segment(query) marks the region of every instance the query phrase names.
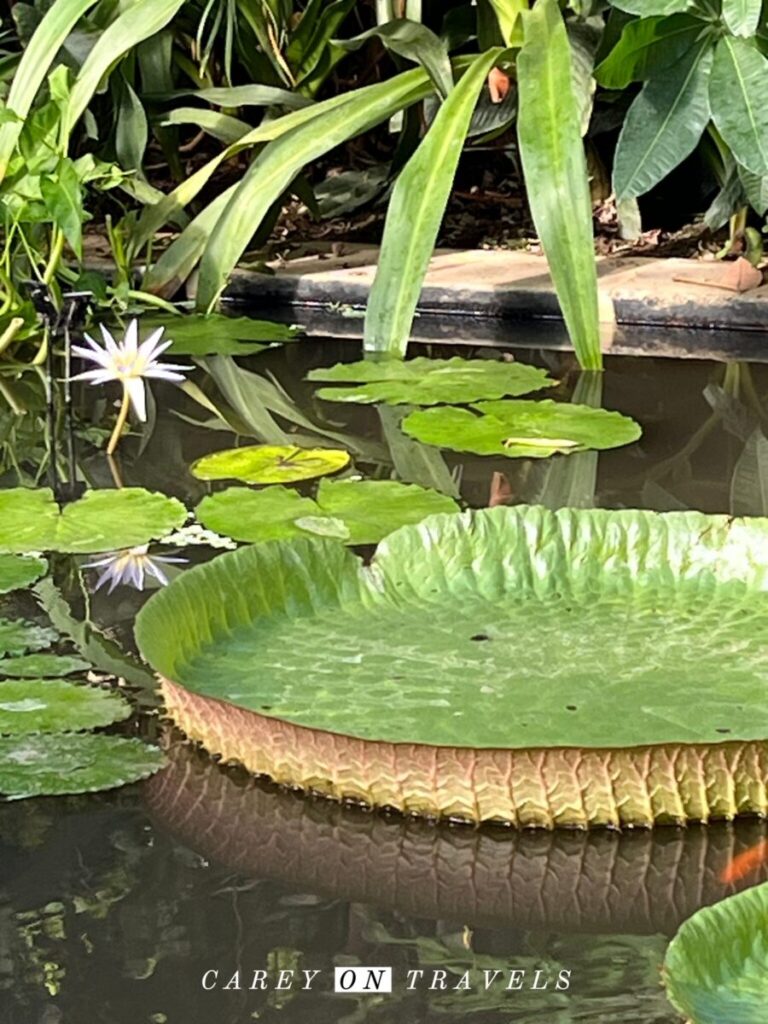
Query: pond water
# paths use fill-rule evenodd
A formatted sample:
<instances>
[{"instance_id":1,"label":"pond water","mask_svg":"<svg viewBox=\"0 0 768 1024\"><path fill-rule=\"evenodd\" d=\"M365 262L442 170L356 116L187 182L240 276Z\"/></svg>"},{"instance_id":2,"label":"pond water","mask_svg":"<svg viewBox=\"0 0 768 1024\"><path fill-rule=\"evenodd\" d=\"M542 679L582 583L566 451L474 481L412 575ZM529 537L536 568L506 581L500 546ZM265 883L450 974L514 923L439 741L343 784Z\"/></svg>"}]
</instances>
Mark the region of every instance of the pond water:
<instances>
[{"instance_id":1,"label":"pond water","mask_svg":"<svg viewBox=\"0 0 768 1024\"><path fill-rule=\"evenodd\" d=\"M665 1000L660 971L667 942L685 917L735 890L719 879L730 860L768 835L761 821L636 833L519 832L498 828L438 826L307 799L246 778L182 744L158 716L149 673L136 661L127 675L141 711L121 731L159 740L168 750L169 766L144 784L89 797L24 800L0 805L0 1019L8 1024L242 1024L249 1021L321 1022L398 1021L672 1024L680 1019ZM309 369L360 357L355 341L313 338L237 362L266 382L258 393L227 356L204 361L192 377L207 405L170 386L157 387L147 431L123 441L112 466L90 443L109 430L113 414L100 391L75 390L74 452L63 443L56 462L59 490L65 494L74 461L91 487L142 486L176 496L192 509L205 494L227 486L196 481L187 468L199 456L236 443L217 418L216 408L258 441L311 436L321 445L332 433L365 477L398 479L443 489L475 508L501 501L561 505L679 509L756 515L768 513L768 463L763 449L768 365L619 357L609 358L599 401L640 421L644 438L624 449L545 460L512 460L437 453L403 437L397 409L324 404L303 379ZM117 649L133 654L132 623L147 594L124 587L94 592L96 570L75 571L86 559L55 555L50 582L40 591L55 625L83 621L104 657L95 667L110 672ZM43 397L36 377L23 387L30 413L23 421L3 411L2 484L46 482ZM333 967L362 964L394 967L393 994L334 994ZM561 382L553 396L566 402L583 383L569 353L525 348L516 357L546 368ZM422 345L415 354L471 354L497 360L504 350ZM180 552L192 564L216 553L204 544ZM37 612L29 594L14 602L28 616ZM763 867L740 885L766 879ZM318 973L307 991L305 971Z\"/></svg>"}]
</instances>

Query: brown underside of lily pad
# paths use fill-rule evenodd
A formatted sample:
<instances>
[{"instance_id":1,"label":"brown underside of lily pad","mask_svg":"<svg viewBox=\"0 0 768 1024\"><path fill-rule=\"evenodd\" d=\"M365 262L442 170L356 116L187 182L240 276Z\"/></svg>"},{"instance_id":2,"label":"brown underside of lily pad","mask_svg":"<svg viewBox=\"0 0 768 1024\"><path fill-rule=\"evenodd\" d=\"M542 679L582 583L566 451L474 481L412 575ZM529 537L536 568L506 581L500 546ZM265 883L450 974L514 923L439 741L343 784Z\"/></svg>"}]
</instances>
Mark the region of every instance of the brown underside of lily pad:
<instances>
[{"instance_id":1,"label":"brown underside of lily pad","mask_svg":"<svg viewBox=\"0 0 768 1024\"><path fill-rule=\"evenodd\" d=\"M509 830L456 827L362 812L330 801L311 800L272 785L254 784L223 770L201 752L168 736L168 765L142 787L146 801L164 829L206 858L244 876L275 880L297 891L323 894L333 899L370 904L420 919L460 921L471 927L503 927L513 920L518 928L606 934L673 934L694 912L738 890L768 879L766 863L732 885L721 879L733 859L767 838L768 824L755 820L732 826L623 831Z\"/></svg>"},{"instance_id":2,"label":"brown underside of lily pad","mask_svg":"<svg viewBox=\"0 0 768 1024\"><path fill-rule=\"evenodd\" d=\"M768 742L651 745L620 749L543 748L521 749L480 749L373 741L305 727L188 691L170 680L161 680L168 713L189 738L201 742L209 752L244 765L251 773L339 800L353 800L377 807L391 807L407 814L458 819L502 822L522 827L649 827L655 824L682 824L689 821L729 820L739 815L767 815Z\"/></svg>"}]
</instances>

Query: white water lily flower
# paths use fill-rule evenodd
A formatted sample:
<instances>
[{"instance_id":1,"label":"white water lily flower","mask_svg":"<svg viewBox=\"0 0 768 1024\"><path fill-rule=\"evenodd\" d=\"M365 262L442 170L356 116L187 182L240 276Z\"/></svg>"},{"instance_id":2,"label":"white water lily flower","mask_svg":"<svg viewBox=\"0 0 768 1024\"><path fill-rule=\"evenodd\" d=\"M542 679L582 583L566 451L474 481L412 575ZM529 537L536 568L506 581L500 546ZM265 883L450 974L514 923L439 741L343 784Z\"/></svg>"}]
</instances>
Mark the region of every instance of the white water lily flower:
<instances>
[{"instance_id":1,"label":"white water lily flower","mask_svg":"<svg viewBox=\"0 0 768 1024\"><path fill-rule=\"evenodd\" d=\"M72 346L73 353L97 364L98 368L86 371L70 378L74 380L86 380L98 385L113 380L121 381L124 389L124 396L129 399L140 422L146 422L146 401L145 380L152 378L177 382L185 379L183 374L189 371L188 367L159 362L158 358L173 342L161 340L164 328L157 328L142 344L138 343L138 321L134 319L128 324L123 341L118 342L104 325L100 325L104 343L103 347L87 334L83 335L88 347Z\"/></svg>"},{"instance_id":2,"label":"white water lily flower","mask_svg":"<svg viewBox=\"0 0 768 1024\"><path fill-rule=\"evenodd\" d=\"M132 586L139 590L144 590L145 576L152 576L163 585L167 585L168 579L161 566L168 564L177 564L186 563L188 559L162 556L149 556L147 544L111 553L101 559L85 564L82 568L100 568L104 570L99 576L94 590L98 591L106 582L110 582L108 593L112 593L120 583Z\"/></svg>"}]
</instances>

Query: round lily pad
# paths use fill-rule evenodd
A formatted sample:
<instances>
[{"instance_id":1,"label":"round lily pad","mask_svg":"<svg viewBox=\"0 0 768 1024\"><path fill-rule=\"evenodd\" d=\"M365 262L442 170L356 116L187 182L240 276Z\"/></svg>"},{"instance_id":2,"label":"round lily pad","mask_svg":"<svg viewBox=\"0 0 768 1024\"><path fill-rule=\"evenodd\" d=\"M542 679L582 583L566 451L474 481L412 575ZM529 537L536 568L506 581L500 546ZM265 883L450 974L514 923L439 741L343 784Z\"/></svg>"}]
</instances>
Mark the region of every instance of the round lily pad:
<instances>
[{"instance_id":1,"label":"round lily pad","mask_svg":"<svg viewBox=\"0 0 768 1024\"><path fill-rule=\"evenodd\" d=\"M143 655L166 680L166 702L186 733L280 780L409 808L545 824L641 823L727 816L738 810L768 811L762 780L768 751L768 706L764 699L768 646L760 641L768 608L767 522L686 513L656 514L633 511L549 510L522 506L435 517L392 534L380 546L369 568L334 541L294 539L241 549L191 570L149 601L137 619L137 636Z\"/></svg>"},{"instance_id":2,"label":"round lily pad","mask_svg":"<svg viewBox=\"0 0 768 1024\"><path fill-rule=\"evenodd\" d=\"M67 655L61 655L42 653L34 653L21 656L0 658L0 676L19 678L47 677L52 678L85 671L91 668L90 663L78 657Z\"/></svg>"},{"instance_id":3,"label":"round lily pad","mask_svg":"<svg viewBox=\"0 0 768 1024\"><path fill-rule=\"evenodd\" d=\"M458 506L454 500L428 488L391 481L322 480L318 488L316 500L300 496L289 488L275 486L256 491L240 488L233 488L205 497L196 510L197 518L208 528L242 541L253 542L312 534L333 537L350 544L375 544L389 533L403 525L416 523L433 513L458 511Z\"/></svg>"},{"instance_id":4,"label":"round lily pad","mask_svg":"<svg viewBox=\"0 0 768 1024\"><path fill-rule=\"evenodd\" d=\"M457 357L445 360L420 357L410 360L368 360L312 370L307 378L314 381L365 382L356 387L335 387L319 389L318 396L329 401L363 403L384 402L390 404L432 405L440 403L464 404L480 400L527 394L557 384L545 371L522 363L482 359L468 360Z\"/></svg>"},{"instance_id":5,"label":"round lily pad","mask_svg":"<svg viewBox=\"0 0 768 1024\"><path fill-rule=\"evenodd\" d=\"M74 553L94 553L137 546L164 535L182 524L187 514L183 505L175 499L139 488L110 489L89 491L79 500L62 508L57 505L50 489L15 488L0 491L0 552L56 551Z\"/></svg>"},{"instance_id":6,"label":"round lily pad","mask_svg":"<svg viewBox=\"0 0 768 1024\"><path fill-rule=\"evenodd\" d=\"M219 314L200 315L192 314L180 316L155 316L142 318L142 335L159 327L165 328L164 338L172 342L167 354L196 356L227 355L246 355L257 354L273 344L293 341L298 335L298 330L288 325L244 317L231 317Z\"/></svg>"},{"instance_id":7,"label":"round lily pad","mask_svg":"<svg viewBox=\"0 0 768 1024\"><path fill-rule=\"evenodd\" d=\"M0 734L25 735L41 733L78 731L105 726L129 717L131 713L131 705L120 694L95 687L56 679L25 679L21 681L7 681L0 683Z\"/></svg>"},{"instance_id":8,"label":"round lily pad","mask_svg":"<svg viewBox=\"0 0 768 1024\"><path fill-rule=\"evenodd\" d=\"M192 474L201 480L214 480L233 479L253 484L268 484L285 483L318 477L337 472L350 462L350 454L344 450L319 448L305 449L297 446L257 445L219 451L203 457L195 462L191 468Z\"/></svg>"},{"instance_id":9,"label":"round lily pad","mask_svg":"<svg viewBox=\"0 0 768 1024\"><path fill-rule=\"evenodd\" d=\"M55 642L58 637L57 632L49 627L44 627L22 620L11 620L2 618L0 622L0 656L11 655L11 656L22 655L29 651L36 651L45 649Z\"/></svg>"},{"instance_id":10,"label":"round lily pad","mask_svg":"<svg viewBox=\"0 0 768 1024\"><path fill-rule=\"evenodd\" d=\"M0 737L0 793L9 799L91 792L114 788L149 776L161 767L164 759L161 751L138 740L106 735L82 733L59 733L39 736Z\"/></svg>"},{"instance_id":11,"label":"round lily pad","mask_svg":"<svg viewBox=\"0 0 768 1024\"><path fill-rule=\"evenodd\" d=\"M682 925L668 948L664 968L664 978L669 998L678 1011L695 1024L764 1024L768 1002L768 883L748 889L697 912Z\"/></svg>"},{"instance_id":12,"label":"round lily pad","mask_svg":"<svg viewBox=\"0 0 768 1024\"><path fill-rule=\"evenodd\" d=\"M26 557L5 554L0 556L0 595L18 589L25 588L33 584L43 575L47 568L47 562L44 558L30 556Z\"/></svg>"},{"instance_id":13,"label":"round lily pad","mask_svg":"<svg viewBox=\"0 0 768 1024\"><path fill-rule=\"evenodd\" d=\"M474 411L447 407L414 411L403 420L402 429L418 441L457 451L510 457L543 458L556 454L568 454L593 449L608 449L631 443L641 437L641 429L635 421L619 413L571 403L558 403L551 401L502 400L477 403L471 407Z\"/></svg>"}]
</instances>

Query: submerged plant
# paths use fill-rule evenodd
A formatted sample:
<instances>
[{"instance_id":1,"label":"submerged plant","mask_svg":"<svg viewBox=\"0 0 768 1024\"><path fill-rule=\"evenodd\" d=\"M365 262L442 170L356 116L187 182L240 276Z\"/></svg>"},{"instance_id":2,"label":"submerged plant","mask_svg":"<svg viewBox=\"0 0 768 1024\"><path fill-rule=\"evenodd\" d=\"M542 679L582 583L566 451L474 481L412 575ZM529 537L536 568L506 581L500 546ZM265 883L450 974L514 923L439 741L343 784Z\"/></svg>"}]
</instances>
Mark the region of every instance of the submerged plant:
<instances>
[{"instance_id":1,"label":"submerged plant","mask_svg":"<svg viewBox=\"0 0 768 1024\"><path fill-rule=\"evenodd\" d=\"M183 381L187 367L159 362L159 356L173 344L171 340L161 341L164 328L157 328L142 344L138 344L138 321L134 319L128 324L123 341L117 342L105 325L100 325L104 343L104 348L85 333L84 337L88 347L72 346L72 352L97 364L97 369L88 370L74 376L71 380L86 380L95 384L102 384L112 380L120 381L123 388L122 402L118 417L107 447L107 454L111 455L116 450L131 404L140 422L146 422L146 401L145 380L150 379L161 379L174 382Z\"/></svg>"},{"instance_id":2,"label":"submerged plant","mask_svg":"<svg viewBox=\"0 0 768 1024\"><path fill-rule=\"evenodd\" d=\"M99 568L103 569L99 576L94 590L98 591L105 583L110 582L108 593L112 593L119 584L127 584L141 591L144 587L146 578L153 577L162 585L166 585L169 581L161 566L165 565L186 563L187 559L164 556L149 556L148 545L145 544L124 550L111 553L103 558L87 563L83 568Z\"/></svg>"}]
</instances>

